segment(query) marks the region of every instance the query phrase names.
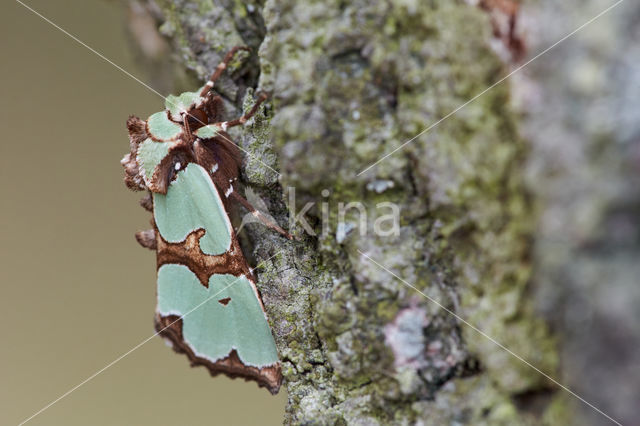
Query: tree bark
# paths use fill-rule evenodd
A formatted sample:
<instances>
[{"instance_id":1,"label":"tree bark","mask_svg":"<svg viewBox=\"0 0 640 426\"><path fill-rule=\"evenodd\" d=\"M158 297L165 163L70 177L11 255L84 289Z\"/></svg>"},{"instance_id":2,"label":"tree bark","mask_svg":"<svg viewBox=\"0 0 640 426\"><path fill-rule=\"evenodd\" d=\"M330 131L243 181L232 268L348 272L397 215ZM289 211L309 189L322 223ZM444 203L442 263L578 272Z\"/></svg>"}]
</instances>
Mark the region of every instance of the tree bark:
<instances>
[{"instance_id":1,"label":"tree bark","mask_svg":"<svg viewBox=\"0 0 640 426\"><path fill-rule=\"evenodd\" d=\"M509 64L491 47L501 43L495 36L490 13L463 1L305 1L157 0L157 6L143 5L162 21L161 32L168 37L181 63L203 81L231 46L247 45L254 50L246 62L235 61L219 87L233 116L250 106L255 89L271 94L266 110L232 136L247 152L243 177L246 185L256 191L280 225L287 225L290 211L298 212L309 202L315 203L306 216L316 235L307 235L299 225L292 231L302 240L291 243L258 224L247 225L246 251L258 265L259 284L283 364L283 372L289 399L284 423L299 424L563 424L567 415L565 399L544 377L453 316L459 316L553 377L559 361L552 334L535 312L529 298L534 214L523 176L528 149L518 133L518 123L511 106L509 85L502 83L364 173L360 172L469 100L509 72ZM385 202L395 203L400 209L399 235L386 236L373 232L374 223L391 213ZM341 222L339 203L360 202L367 216L367 226L359 229L359 211L349 208Z\"/></svg>"}]
</instances>

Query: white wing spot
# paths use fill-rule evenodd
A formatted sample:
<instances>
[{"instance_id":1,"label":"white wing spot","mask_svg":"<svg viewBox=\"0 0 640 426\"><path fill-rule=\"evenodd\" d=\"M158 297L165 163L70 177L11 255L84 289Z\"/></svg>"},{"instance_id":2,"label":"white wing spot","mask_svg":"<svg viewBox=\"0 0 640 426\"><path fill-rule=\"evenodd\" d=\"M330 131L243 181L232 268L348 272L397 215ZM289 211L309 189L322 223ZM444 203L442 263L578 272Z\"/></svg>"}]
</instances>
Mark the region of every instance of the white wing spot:
<instances>
[{"instance_id":1,"label":"white wing spot","mask_svg":"<svg viewBox=\"0 0 640 426\"><path fill-rule=\"evenodd\" d=\"M226 131L228 126L228 123L227 122L223 122L222 124L221 122L221 127L223 131Z\"/></svg>"},{"instance_id":2,"label":"white wing spot","mask_svg":"<svg viewBox=\"0 0 640 426\"><path fill-rule=\"evenodd\" d=\"M211 170L211 173L215 173L217 171L219 167L217 163L215 163Z\"/></svg>"},{"instance_id":3,"label":"white wing spot","mask_svg":"<svg viewBox=\"0 0 640 426\"><path fill-rule=\"evenodd\" d=\"M181 163L179 162L177 162L174 167L176 171L180 170L181 166Z\"/></svg>"},{"instance_id":4,"label":"white wing spot","mask_svg":"<svg viewBox=\"0 0 640 426\"><path fill-rule=\"evenodd\" d=\"M229 197L229 196L233 191L233 186L231 185L229 185L229 187L225 193L225 197Z\"/></svg>"}]
</instances>

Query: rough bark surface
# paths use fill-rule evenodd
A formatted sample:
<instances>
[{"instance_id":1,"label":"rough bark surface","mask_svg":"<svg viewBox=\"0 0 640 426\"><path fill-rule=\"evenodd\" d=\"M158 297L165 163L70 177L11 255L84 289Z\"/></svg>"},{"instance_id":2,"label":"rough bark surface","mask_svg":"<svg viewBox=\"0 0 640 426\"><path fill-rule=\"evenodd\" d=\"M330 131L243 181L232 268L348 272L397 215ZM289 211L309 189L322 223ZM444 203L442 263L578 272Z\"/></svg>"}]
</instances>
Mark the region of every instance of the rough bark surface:
<instances>
[{"instance_id":1,"label":"rough bark surface","mask_svg":"<svg viewBox=\"0 0 640 426\"><path fill-rule=\"evenodd\" d=\"M298 213L308 201L316 204L306 214L317 236L306 235L299 226L294 231L302 240L290 243L258 224L247 225L246 253L253 253L255 264L267 259L258 269L260 287L280 353L289 400L285 423L352 424L564 424L566 420L565 398L540 375L430 301L435 300L551 375L557 372L558 358L553 337L535 313L530 298L533 210L523 179L528 146L520 139L507 85L500 85L362 175L358 173L505 75L510 69L491 46L496 43L488 13L464 1L306 1L158 0L150 9L163 21L160 31L169 38L182 63L203 80L232 45L247 44L255 50L249 61L234 63L219 89L235 112L250 105L254 87L272 94L268 107L233 137L247 151L244 180L265 202L270 213L282 224L288 223L287 205ZM391 201L401 207L399 236L379 236L373 232L374 223L391 212L384 204ZM358 210L349 209L339 227L339 203L362 202L368 216L366 229L359 229ZM407 283L366 258L363 253ZM295 187L295 203L287 189Z\"/></svg>"}]
</instances>

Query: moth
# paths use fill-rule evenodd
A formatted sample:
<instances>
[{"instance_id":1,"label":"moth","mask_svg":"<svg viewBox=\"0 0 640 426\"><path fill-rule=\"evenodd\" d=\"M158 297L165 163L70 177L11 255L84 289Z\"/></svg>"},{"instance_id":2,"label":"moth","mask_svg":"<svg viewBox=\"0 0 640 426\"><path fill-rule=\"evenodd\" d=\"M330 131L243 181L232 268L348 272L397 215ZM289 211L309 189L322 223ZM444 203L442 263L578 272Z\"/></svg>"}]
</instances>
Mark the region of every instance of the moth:
<instances>
[{"instance_id":1,"label":"moth","mask_svg":"<svg viewBox=\"0 0 640 426\"><path fill-rule=\"evenodd\" d=\"M186 354L193 366L204 365L213 376L220 373L255 381L273 394L277 393L282 383L281 367L276 348L253 272L243 254L228 214L229 203L238 202L269 227L289 238L289 234L264 216L239 194L236 188L242 161L241 153L226 131L230 127L242 125L255 114L267 95L261 94L248 113L232 121L222 121L224 100L211 89L237 52L248 48L240 46L230 50L201 89L165 98L165 110L151 115L146 121L131 115L127 122L131 151L120 161L125 170L125 184L134 191L148 191L140 204L152 214L152 229L136 233L136 239L142 246L157 251L157 307L155 317L155 328L173 347L176 352Z\"/></svg>"}]
</instances>

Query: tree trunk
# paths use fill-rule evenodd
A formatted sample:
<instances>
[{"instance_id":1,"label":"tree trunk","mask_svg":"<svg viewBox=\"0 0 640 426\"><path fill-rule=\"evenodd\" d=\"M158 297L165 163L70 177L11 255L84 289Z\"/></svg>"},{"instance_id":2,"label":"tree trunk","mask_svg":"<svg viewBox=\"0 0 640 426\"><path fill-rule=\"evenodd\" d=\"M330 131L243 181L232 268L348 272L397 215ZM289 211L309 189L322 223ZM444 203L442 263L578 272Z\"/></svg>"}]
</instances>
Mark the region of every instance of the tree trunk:
<instances>
[{"instance_id":1,"label":"tree trunk","mask_svg":"<svg viewBox=\"0 0 640 426\"><path fill-rule=\"evenodd\" d=\"M254 51L245 66L236 61L218 88L228 101L230 117L250 104L254 88L271 94L267 111L232 136L247 152L243 179L265 202L270 213L283 226L309 202L314 203L305 215L316 236L307 234L298 222L293 231L302 241L289 242L258 224L247 224L246 253L258 264L259 284L281 357L288 396L286 423L353 424L563 424L567 415L565 399L544 377L459 320L464 319L551 376L557 373L558 354L545 323L536 317L530 300L532 227L535 222L531 199L523 182L527 146L519 136L508 84L500 84L365 172L359 173L509 73L509 57L519 52L506 49L487 10L461 1L303 1L157 0L162 33L168 36L182 63L203 81L230 47L248 44ZM400 207L398 235L389 235L391 228L389 201ZM364 212L352 207L341 215L340 203L360 202ZM366 226L358 226L365 212Z\"/></svg>"}]
</instances>

